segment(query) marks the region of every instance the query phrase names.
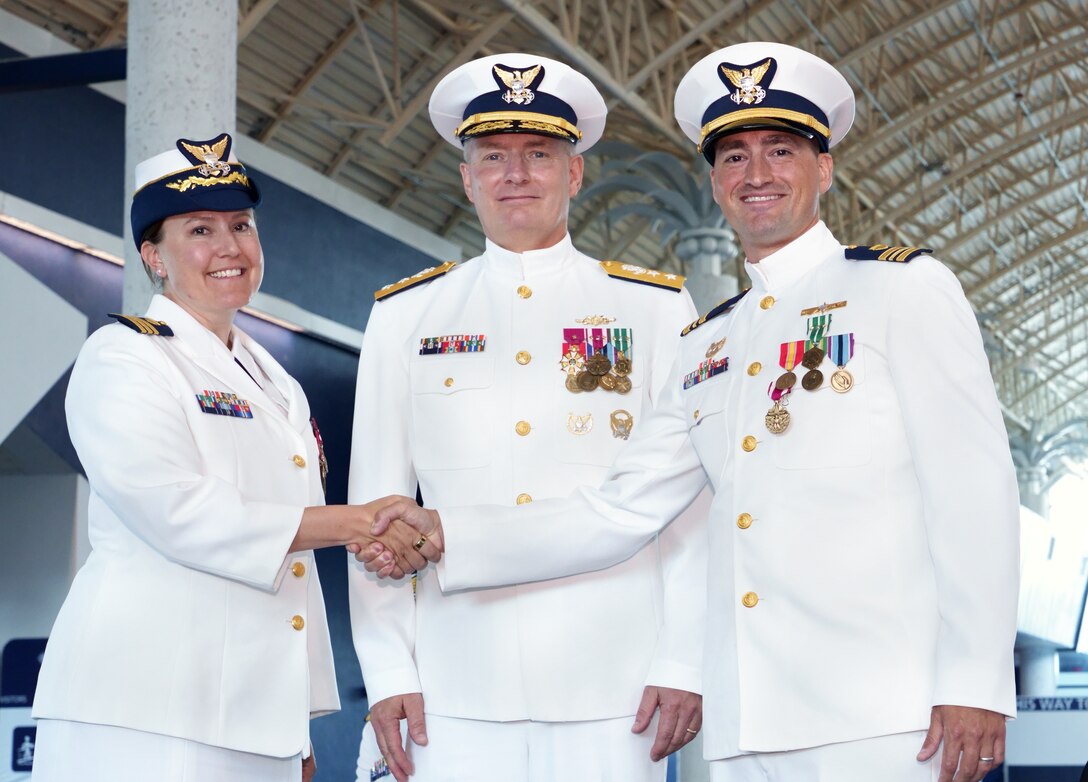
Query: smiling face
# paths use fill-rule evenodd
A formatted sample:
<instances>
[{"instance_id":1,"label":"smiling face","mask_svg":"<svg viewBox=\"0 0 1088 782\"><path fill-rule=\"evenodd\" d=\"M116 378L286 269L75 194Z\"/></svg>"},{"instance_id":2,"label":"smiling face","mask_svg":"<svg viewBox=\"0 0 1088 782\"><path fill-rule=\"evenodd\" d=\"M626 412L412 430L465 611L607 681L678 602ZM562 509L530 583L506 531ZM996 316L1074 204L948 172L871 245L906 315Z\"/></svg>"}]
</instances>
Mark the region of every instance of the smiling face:
<instances>
[{"instance_id":1,"label":"smiling face","mask_svg":"<svg viewBox=\"0 0 1088 782\"><path fill-rule=\"evenodd\" d=\"M226 342L236 311L248 303L260 285L263 274L263 255L251 209L232 212L200 211L173 216L164 220L161 239L157 244L146 240L141 246L141 255L145 264L163 279L163 293Z\"/></svg>"},{"instance_id":2,"label":"smiling face","mask_svg":"<svg viewBox=\"0 0 1088 782\"><path fill-rule=\"evenodd\" d=\"M753 130L725 136L717 141L714 165L710 173L713 196L744 249L749 262L755 263L799 237L819 220L819 196L830 188L832 180L833 164L830 154L819 153L811 141L788 132L773 130Z\"/></svg>"},{"instance_id":3,"label":"smiling face","mask_svg":"<svg viewBox=\"0 0 1088 782\"><path fill-rule=\"evenodd\" d=\"M512 252L522 252L550 247L560 241L566 233L570 199L580 190L584 164L582 156L573 154L572 144L564 140L529 134L501 134L471 140L465 143L465 159L460 168L466 195L474 205L485 234L491 241Z\"/></svg>"}]
</instances>

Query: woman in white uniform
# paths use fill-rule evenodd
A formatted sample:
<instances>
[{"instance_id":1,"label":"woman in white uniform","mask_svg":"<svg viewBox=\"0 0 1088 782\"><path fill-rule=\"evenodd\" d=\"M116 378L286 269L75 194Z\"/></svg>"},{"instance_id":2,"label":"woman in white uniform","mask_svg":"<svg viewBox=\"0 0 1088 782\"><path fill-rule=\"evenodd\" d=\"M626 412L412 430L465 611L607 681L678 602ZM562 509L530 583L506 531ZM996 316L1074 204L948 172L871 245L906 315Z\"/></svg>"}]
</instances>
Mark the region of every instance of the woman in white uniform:
<instances>
[{"instance_id":1,"label":"woman in white uniform","mask_svg":"<svg viewBox=\"0 0 1088 782\"><path fill-rule=\"evenodd\" d=\"M370 512L363 506L324 506L324 460L320 438L301 387L269 354L232 323L257 290L263 275L263 256L252 211L260 202L259 190L232 154L229 134L206 141L187 141L138 165L130 220L145 268L161 289L144 317L122 316L87 339L73 370L65 403L70 435L90 482L89 531L93 551L77 575L52 631L39 679L34 714L38 721L34 782L298 781L314 774L307 720L339 709L329 634L312 548L368 542ZM421 558L404 560L406 569L423 566ZM409 553L416 535L402 530Z\"/></svg>"}]
</instances>

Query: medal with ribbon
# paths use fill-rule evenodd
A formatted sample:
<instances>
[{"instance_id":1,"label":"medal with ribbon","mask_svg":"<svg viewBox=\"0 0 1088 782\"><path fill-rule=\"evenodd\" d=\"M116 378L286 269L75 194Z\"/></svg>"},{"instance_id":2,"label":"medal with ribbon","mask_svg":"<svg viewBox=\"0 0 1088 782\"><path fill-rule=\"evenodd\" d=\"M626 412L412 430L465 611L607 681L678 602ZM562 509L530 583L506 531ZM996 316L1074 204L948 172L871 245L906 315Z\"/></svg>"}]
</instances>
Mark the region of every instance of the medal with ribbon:
<instances>
[{"instance_id":1,"label":"medal with ribbon","mask_svg":"<svg viewBox=\"0 0 1088 782\"><path fill-rule=\"evenodd\" d=\"M786 371L774 382L774 387L781 391L789 391L797 382L796 374L792 371L802 358L805 347L805 340L797 340L780 344L780 350L779 365Z\"/></svg>"},{"instance_id":2,"label":"medal with ribbon","mask_svg":"<svg viewBox=\"0 0 1088 782\"><path fill-rule=\"evenodd\" d=\"M629 377L631 370L632 330L627 328L564 328L563 355L560 361L560 367L567 375L565 386L571 393L592 392L598 388L623 394L629 393L633 385Z\"/></svg>"},{"instance_id":3,"label":"medal with ribbon","mask_svg":"<svg viewBox=\"0 0 1088 782\"><path fill-rule=\"evenodd\" d=\"M853 355L855 344L854 333L850 333L834 335L827 338L828 357L837 366L837 370L831 375L830 385L833 390L840 393L846 393L854 386L853 376L845 369L845 365L850 361Z\"/></svg>"},{"instance_id":4,"label":"medal with ribbon","mask_svg":"<svg viewBox=\"0 0 1088 782\"><path fill-rule=\"evenodd\" d=\"M778 388L776 382L768 385L768 393L774 404L765 416L765 426L772 434L780 434L786 431L790 423L790 413L786 408L790 394L792 390L792 385L784 389Z\"/></svg>"},{"instance_id":5,"label":"medal with ribbon","mask_svg":"<svg viewBox=\"0 0 1088 782\"><path fill-rule=\"evenodd\" d=\"M812 391L817 389L823 384L823 374L818 368L826 355L825 340L826 333L831 324L832 314L822 314L817 316L808 318L806 330L808 337L805 343L806 348L801 364L809 371L803 376L801 385L805 390Z\"/></svg>"}]
</instances>

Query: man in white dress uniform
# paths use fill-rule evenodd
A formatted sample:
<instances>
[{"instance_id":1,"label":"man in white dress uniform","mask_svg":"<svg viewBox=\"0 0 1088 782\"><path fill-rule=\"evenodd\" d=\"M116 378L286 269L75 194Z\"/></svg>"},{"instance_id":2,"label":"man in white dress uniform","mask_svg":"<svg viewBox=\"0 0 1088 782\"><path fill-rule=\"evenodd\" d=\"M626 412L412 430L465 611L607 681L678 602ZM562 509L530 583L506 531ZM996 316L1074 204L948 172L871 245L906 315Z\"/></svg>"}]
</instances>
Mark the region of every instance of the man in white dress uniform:
<instances>
[{"instance_id":1,"label":"man in white dress uniform","mask_svg":"<svg viewBox=\"0 0 1088 782\"><path fill-rule=\"evenodd\" d=\"M853 91L833 66L804 51L774 43L747 43L721 49L696 64L680 83L675 100L677 121L710 162L713 193L744 248L752 288L687 326L667 388L600 490L579 489L569 498L517 509L441 506L441 515L403 502L378 515L411 519L432 541L444 533L446 552L437 574L446 591L548 578L608 565L636 549L709 481L716 494L710 514L704 749L714 780L833 780L837 782L976 781L1004 759L1004 721L1015 712L1013 662L1018 580L1018 497L1005 430L976 320L954 274L918 247L844 246L819 219L819 196L832 186L833 162L827 150L846 135L855 114Z\"/></svg>"},{"instance_id":2,"label":"man in white dress uniform","mask_svg":"<svg viewBox=\"0 0 1088 782\"><path fill-rule=\"evenodd\" d=\"M351 500L420 492L429 503L444 505L495 503L512 507L566 494L577 485L597 485L660 396L679 343L679 331L696 314L680 276L588 257L574 248L567 230L569 202L582 185L583 153L600 138L605 122L605 102L587 78L562 63L534 55L512 53L485 57L455 69L436 87L429 108L441 140L464 148L463 185L487 235L485 253L462 264L443 263L378 291L361 350L349 490ZM664 756L688 742L701 728L701 653L705 603L705 502L702 514L694 507L627 560L601 572L497 589L442 593L431 569L409 583L379 582L352 560L350 582L353 634L372 708L358 771L364 781L389 773L402 779L512 782L565 779L641 781L664 780ZM411 751L401 747L400 722L407 719Z\"/></svg>"}]
</instances>

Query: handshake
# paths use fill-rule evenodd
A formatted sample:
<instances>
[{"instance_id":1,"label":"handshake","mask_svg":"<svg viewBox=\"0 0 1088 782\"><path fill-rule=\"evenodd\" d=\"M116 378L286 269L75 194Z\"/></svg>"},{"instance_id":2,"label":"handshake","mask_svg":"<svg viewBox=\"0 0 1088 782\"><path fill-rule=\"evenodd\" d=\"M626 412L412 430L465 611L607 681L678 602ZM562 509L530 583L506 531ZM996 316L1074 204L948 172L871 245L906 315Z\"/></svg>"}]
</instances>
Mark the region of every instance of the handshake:
<instances>
[{"instance_id":1,"label":"handshake","mask_svg":"<svg viewBox=\"0 0 1088 782\"><path fill-rule=\"evenodd\" d=\"M364 524L369 520L369 529L359 530L360 534L353 535L353 542L347 543L347 548L366 569L382 578L402 579L406 574L422 569L430 562L438 562L444 550L444 540L440 517L437 511L420 507L412 498L393 495L359 506L347 506L353 510L361 512L361 517L356 517L356 522Z\"/></svg>"}]
</instances>

